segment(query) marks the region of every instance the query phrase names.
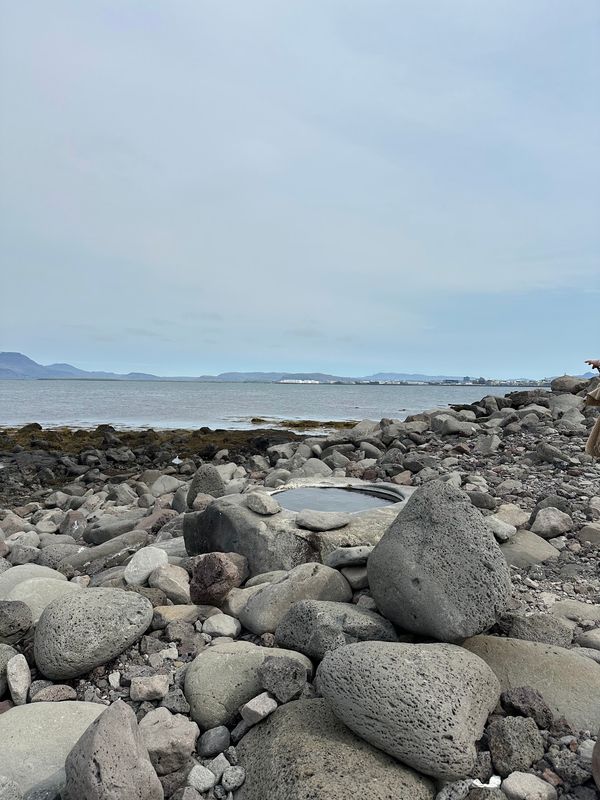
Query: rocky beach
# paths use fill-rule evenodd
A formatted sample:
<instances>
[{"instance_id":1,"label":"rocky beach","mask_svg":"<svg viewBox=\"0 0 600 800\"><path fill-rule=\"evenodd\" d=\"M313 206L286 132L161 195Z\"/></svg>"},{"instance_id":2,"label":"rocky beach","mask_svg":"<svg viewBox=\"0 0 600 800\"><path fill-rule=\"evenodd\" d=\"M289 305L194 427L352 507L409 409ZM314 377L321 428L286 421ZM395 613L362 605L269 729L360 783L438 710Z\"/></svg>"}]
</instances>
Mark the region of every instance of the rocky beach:
<instances>
[{"instance_id":1,"label":"rocky beach","mask_svg":"<svg viewBox=\"0 0 600 800\"><path fill-rule=\"evenodd\" d=\"M585 451L585 443L598 414L584 398L600 381L563 376L546 389L525 390L397 419L364 420L318 436L285 430L217 431L118 431L106 424L93 430L43 429L38 424L0 431L0 800L422 800L592 800L600 795L600 467Z\"/></svg>"}]
</instances>

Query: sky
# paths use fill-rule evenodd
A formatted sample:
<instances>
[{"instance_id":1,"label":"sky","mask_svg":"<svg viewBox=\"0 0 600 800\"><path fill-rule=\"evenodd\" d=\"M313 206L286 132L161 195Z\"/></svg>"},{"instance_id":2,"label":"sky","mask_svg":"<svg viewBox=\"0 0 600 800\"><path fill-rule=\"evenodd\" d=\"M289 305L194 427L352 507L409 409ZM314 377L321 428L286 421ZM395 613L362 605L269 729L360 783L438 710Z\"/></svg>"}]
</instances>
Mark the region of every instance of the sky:
<instances>
[{"instance_id":1,"label":"sky","mask_svg":"<svg viewBox=\"0 0 600 800\"><path fill-rule=\"evenodd\" d=\"M350 376L387 371L534 378L585 370L584 358L600 358L600 4L595 0L203 0L0 0L0 350L20 350L41 363L68 362L82 368L184 375L260 370L321 371Z\"/></svg>"}]
</instances>

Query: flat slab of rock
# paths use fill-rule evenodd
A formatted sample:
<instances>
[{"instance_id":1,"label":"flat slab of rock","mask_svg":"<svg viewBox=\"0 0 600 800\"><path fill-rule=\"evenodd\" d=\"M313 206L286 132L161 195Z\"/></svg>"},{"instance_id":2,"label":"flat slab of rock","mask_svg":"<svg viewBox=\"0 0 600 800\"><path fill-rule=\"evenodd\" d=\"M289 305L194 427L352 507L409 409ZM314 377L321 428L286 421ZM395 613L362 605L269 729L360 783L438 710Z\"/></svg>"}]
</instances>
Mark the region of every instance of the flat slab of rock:
<instances>
[{"instance_id":1,"label":"flat slab of rock","mask_svg":"<svg viewBox=\"0 0 600 800\"><path fill-rule=\"evenodd\" d=\"M596 731L600 726L600 666L590 659L577 655L576 651L536 642L530 642L516 639L487 636L477 636L464 642L463 646L483 659L496 674L504 691L513 687L528 686L538 690L556 717L564 716L575 729Z\"/></svg>"},{"instance_id":2,"label":"flat slab of rock","mask_svg":"<svg viewBox=\"0 0 600 800\"><path fill-rule=\"evenodd\" d=\"M380 612L400 628L443 641L457 641L489 629L507 606L510 592L510 577L508 567L494 536L481 513L472 505L468 495L448 484L432 481L415 492L370 555L367 566L370 590Z\"/></svg>"},{"instance_id":3,"label":"flat slab of rock","mask_svg":"<svg viewBox=\"0 0 600 800\"><path fill-rule=\"evenodd\" d=\"M200 653L187 669L185 681L185 696L191 708L191 716L203 730L232 723L241 706L262 692L258 669L267 657L287 657L296 659L305 667L309 676L312 672L312 664L309 659L299 653L282 649L260 647L250 643L241 641L213 645Z\"/></svg>"},{"instance_id":4,"label":"flat slab of rock","mask_svg":"<svg viewBox=\"0 0 600 800\"><path fill-rule=\"evenodd\" d=\"M149 600L135 592L104 588L90 588L61 597L49 604L40 617L34 636L34 654L37 667L47 677L54 680L77 677L92 669L113 659L141 637L152 622L153 609Z\"/></svg>"},{"instance_id":5,"label":"flat slab of rock","mask_svg":"<svg viewBox=\"0 0 600 800\"><path fill-rule=\"evenodd\" d=\"M345 645L362 641L376 640L392 642L397 641L397 634L392 624L382 616L372 611L360 608L354 604L328 601L304 600L293 604L277 626L276 633L276 641L281 646L298 651L311 658L322 659L326 652Z\"/></svg>"},{"instance_id":6,"label":"flat slab of rock","mask_svg":"<svg viewBox=\"0 0 600 800\"><path fill-rule=\"evenodd\" d=\"M495 707L500 696L500 684L493 672L481 659L470 654L466 659L463 648L448 644L410 644L375 642L348 645L327 653L317 670L317 685L320 692L329 702L335 715L360 737L402 762L424 774L448 781L458 780L469 775L476 763L476 742L481 738L488 715Z\"/></svg>"},{"instance_id":7,"label":"flat slab of rock","mask_svg":"<svg viewBox=\"0 0 600 800\"><path fill-rule=\"evenodd\" d=\"M246 499L246 503L249 509L256 513L261 515L270 516L280 512L282 509L278 501L271 495L266 492L256 491L248 493Z\"/></svg>"},{"instance_id":8,"label":"flat slab of rock","mask_svg":"<svg viewBox=\"0 0 600 800\"><path fill-rule=\"evenodd\" d=\"M501 545L502 552L509 565L522 568L538 564L550 559L554 559L558 558L559 554L558 550L541 537L534 533L524 530L519 530L509 541Z\"/></svg>"},{"instance_id":9,"label":"flat slab of rock","mask_svg":"<svg viewBox=\"0 0 600 800\"><path fill-rule=\"evenodd\" d=\"M299 512L296 518L296 523L299 527L316 532L321 532L338 529L347 526L350 522L351 518L349 514L342 512L326 512L310 510L304 510Z\"/></svg>"},{"instance_id":10,"label":"flat slab of rock","mask_svg":"<svg viewBox=\"0 0 600 800\"><path fill-rule=\"evenodd\" d=\"M352 597L352 591L349 584L339 571L318 563L307 563L294 568L278 581L261 585L246 602L239 614L240 621L245 628L259 635L266 632L274 632L284 615L295 602L306 599L325 600L348 602Z\"/></svg>"},{"instance_id":11,"label":"flat slab of rock","mask_svg":"<svg viewBox=\"0 0 600 800\"><path fill-rule=\"evenodd\" d=\"M106 709L102 704L70 701L66 702L42 702L17 706L0 715L0 774L13 779L24 793L35 788L60 787L64 782L64 765L69 752L86 729Z\"/></svg>"},{"instance_id":12,"label":"flat slab of rock","mask_svg":"<svg viewBox=\"0 0 600 800\"><path fill-rule=\"evenodd\" d=\"M65 575L51 568L34 564L26 564L12 567L0 574L0 600L6 600L13 589L21 582L34 578L50 578L58 580L66 581L67 579Z\"/></svg>"},{"instance_id":13,"label":"flat slab of rock","mask_svg":"<svg viewBox=\"0 0 600 800\"><path fill-rule=\"evenodd\" d=\"M432 800L436 794L432 782L391 758L356 736L344 725L337 720L324 699L294 701L279 708L267 720L251 730L241 741L237 748L239 758L246 770L246 782L236 793L236 800L340 800L356 800L363 797L372 800L387 800L391 798L417 800Z\"/></svg>"}]
</instances>

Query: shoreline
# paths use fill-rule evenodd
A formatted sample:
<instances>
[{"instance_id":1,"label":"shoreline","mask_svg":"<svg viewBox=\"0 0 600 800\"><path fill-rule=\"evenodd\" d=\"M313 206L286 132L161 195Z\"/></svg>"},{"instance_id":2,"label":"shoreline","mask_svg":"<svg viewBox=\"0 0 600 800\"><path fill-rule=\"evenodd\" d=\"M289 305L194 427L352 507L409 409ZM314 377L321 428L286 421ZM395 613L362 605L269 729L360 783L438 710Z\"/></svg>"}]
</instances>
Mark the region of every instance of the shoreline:
<instances>
[{"instance_id":1,"label":"shoreline","mask_svg":"<svg viewBox=\"0 0 600 800\"><path fill-rule=\"evenodd\" d=\"M36 691L61 702L61 715L91 703L101 714L107 737L118 736L126 718L141 737L150 726L161 738L149 738L147 764L170 799L208 776L211 789L192 798L228 798L224 788L234 776L242 798L273 797L270 763L281 760L284 783L301 796L306 787L290 765L286 744L298 725L311 744L311 770L330 794L328 767L343 734L348 776L371 775L389 758L379 780L392 797L411 766L414 795L427 800L481 797L476 781L491 788L525 779L553 800L595 797L591 767L600 721L600 464L583 452L598 411L583 405L590 382L560 379L551 392L537 388L416 413L403 420L360 421L321 435L278 428L122 430L104 424L91 430L41 428L38 423L0 432L0 598L8 621L8 640L0 639L20 677L4 687L0 658L0 739L19 742L33 765L38 742L16 731L23 712L33 720L53 703L37 704ZM396 496L386 505L362 511L288 510L282 492L348 488ZM7 745L0 747L0 771L21 781L37 780L19 770L20 761ZM440 753L436 729L464 739L464 746ZM132 636L123 634L124 608L138 621ZM455 710L445 703L449 693L468 711L458 724ZM384 737L371 739L373 719L387 731ZM86 748L75 729L67 749ZM63 751L53 756L56 775L65 763ZM344 713L346 691L352 694L352 714ZM93 636L101 619L102 647Z\"/></svg>"}]
</instances>

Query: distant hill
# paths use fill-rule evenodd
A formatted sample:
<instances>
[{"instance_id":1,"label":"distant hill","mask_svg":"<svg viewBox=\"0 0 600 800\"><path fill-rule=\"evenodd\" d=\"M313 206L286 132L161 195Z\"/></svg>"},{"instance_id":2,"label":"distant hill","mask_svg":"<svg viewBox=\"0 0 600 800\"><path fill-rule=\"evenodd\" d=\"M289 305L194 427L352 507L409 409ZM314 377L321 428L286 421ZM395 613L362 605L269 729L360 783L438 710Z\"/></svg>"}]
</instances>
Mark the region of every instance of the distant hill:
<instances>
[{"instance_id":1,"label":"distant hill","mask_svg":"<svg viewBox=\"0 0 600 800\"><path fill-rule=\"evenodd\" d=\"M98 371L86 371L65 363L56 363L48 365L41 365L23 354L16 352L0 352L0 379L13 379L18 380L41 379L128 380L153 381L243 382L313 381L351 383L357 381L413 381L424 382L463 381L462 377L444 375L430 376L423 374L382 372L362 377L339 376L323 373L255 372L227 372L216 375L204 375L196 377L164 377L146 373L131 372L126 374ZM512 379L526 381L526 378Z\"/></svg>"}]
</instances>

